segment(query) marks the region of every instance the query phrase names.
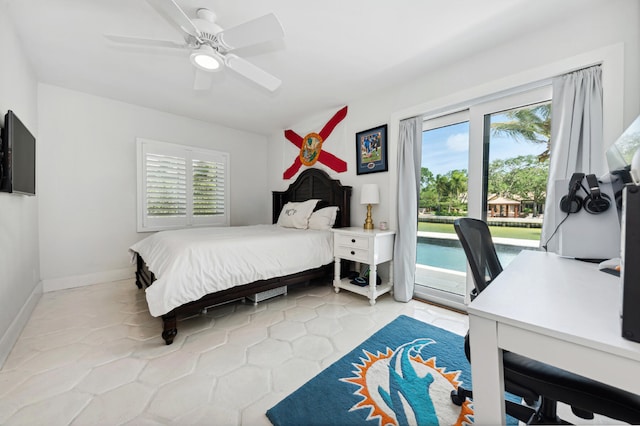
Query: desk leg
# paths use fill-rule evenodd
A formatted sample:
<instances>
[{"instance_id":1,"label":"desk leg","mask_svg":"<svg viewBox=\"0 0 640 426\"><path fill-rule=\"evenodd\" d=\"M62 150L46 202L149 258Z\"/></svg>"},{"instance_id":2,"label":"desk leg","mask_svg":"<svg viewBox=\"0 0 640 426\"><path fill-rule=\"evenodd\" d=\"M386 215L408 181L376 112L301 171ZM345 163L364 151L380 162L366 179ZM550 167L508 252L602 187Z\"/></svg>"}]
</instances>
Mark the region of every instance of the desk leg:
<instances>
[{"instance_id":1,"label":"desk leg","mask_svg":"<svg viewBox=\"0 0 640 426\"><path fill-rule=\"evenodd\" d=\"M497 325L494 321L469 314L469 331L472 363L471 361L473 390L474 424L479 425L492 425L505 424L504 382L502 352L498 347L497 334Z\"/></svg>"}]
</instances>

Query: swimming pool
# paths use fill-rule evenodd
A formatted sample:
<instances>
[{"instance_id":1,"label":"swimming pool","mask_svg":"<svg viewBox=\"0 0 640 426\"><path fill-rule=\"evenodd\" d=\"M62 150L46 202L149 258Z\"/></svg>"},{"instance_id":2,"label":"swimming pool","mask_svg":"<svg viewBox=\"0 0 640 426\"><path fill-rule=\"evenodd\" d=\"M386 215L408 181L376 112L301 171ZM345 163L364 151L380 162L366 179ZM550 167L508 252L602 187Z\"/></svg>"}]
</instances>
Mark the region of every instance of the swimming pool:
<instances>
[{"instance_id":1,"label":"swimming pool","mask_svg":"<svg viewBox=\"0 0 640 426\"><path fill-rule=\"evenodd\" d=\"M445 239L419 236L417 246L417 255L416 263L425 265L462 272L466 272L466 257L459 241L454 239ZM497 254L503 267L509 264L518 253L527 247L500 244L495 244Z\"/></svg>"}]
</instances>

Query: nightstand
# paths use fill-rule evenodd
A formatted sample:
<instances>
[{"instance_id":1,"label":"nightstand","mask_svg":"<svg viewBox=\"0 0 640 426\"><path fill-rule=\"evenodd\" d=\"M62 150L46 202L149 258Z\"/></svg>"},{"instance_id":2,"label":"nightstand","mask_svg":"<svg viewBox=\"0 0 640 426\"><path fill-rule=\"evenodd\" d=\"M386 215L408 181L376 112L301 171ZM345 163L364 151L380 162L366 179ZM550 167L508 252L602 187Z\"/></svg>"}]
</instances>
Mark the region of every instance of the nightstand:
<instances>
[{"instance_id":1,"label":"nightstand","mask_svg":"<svg viewBox=\"0 0 640 426\"><path fill-rule=\"evenodd\" d=\"M393 290L393 262L390 262L388 281L376 286L377 272L377 265L391 261L393 257L395 231L386 230L365 230L360 227L350 227L348 228L333 228L334 238L334 249L335 265L333 286L336 293L343 289L369 297L370 305L374 305L377 297ZM369 265L370 270L369 277L369 285L363 287L350 283L349 278L340 278L341 260L348 260Z\"/></svg>"}]
</instances>

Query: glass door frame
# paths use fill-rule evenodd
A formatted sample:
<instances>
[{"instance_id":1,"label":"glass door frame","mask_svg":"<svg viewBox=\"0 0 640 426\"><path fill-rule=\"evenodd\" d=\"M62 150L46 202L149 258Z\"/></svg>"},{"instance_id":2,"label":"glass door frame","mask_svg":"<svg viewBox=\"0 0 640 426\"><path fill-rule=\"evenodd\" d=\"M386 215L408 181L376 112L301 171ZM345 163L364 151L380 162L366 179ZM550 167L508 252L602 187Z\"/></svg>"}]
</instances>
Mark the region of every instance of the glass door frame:
<instances>
[{"instance_id":1,"label":"glass door frame","mask_svg":"<svg viewBox=\"0 0 640 426\"><path fill-rule=\"evenodd\" d=\"M459 295L422 284L415 283L414 295L420 298L431 302L461 310L465 309L464 300L464 295ZM430 118L428 117L423 120L422 132L433 130L466 122L469 122L470 113L468 109L462 109L462 110L451 112ZM471 143L469 134L469 144Z\"/></svg>"},{"instance_id":2,"label":"glass door frame","mask_svg":"<svg viewBox=\"0 0 640 426\"><path fill-rule=\"evenodd\" d=\"M552 88L550 84L518 93L509 95L475 105L470 108L470 140L469 155L468 216L486 220L486 200L482 199L486 196L486 191L488 167L488 142L490 135L490 115L497 113L548 101L552 99ZM470 293L474 286L470 270L467 266L467 291L465 295L465 305L470 303ZM472 161L477 158L481 161Z\"/></svg>"},{"instance_id":3,"label":"glass door frame","mask_svg":"<svg viewBox=\"0 0 640 426\"><path fill-rule=\"evenodd\" d=\"M550 83L516 93L508 94L471 105L467 109L461 107L458 111L425 118L424 122L434 123L422 127L423 131L458 123L465 121L462 117L468 116L469 128L468 195L468 217L480 218L486 221L486 201L482 202L486 192L488 165L488 142L490 135L489 117L493 114L530 105L541 103L552 99L552 88ZM466 307L470 302L470 293L474 286L470 269L467 264L466 291L463 298L439 290L417 285L414 294L419 298L458 309L466 311Z\"/></svg>"}]
</instances>

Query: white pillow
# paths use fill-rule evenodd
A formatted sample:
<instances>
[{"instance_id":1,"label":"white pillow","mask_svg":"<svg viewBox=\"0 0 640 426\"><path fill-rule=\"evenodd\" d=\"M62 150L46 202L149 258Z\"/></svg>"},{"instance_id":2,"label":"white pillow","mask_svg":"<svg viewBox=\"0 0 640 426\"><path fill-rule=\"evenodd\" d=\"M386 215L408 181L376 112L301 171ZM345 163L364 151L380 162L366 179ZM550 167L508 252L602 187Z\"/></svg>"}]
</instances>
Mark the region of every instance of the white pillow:
<instances>
[{"instance_id":1,"label":"white pillow","mask_svg":"<svg viewBox=\"0 0 640 426\"><path fill-rule=\"evenodd\" d=\"M321 200L313 199L302 202L288 202L282 209L277 222L277 226L302 229L307 229L309 219L316 205Z\"/></svg>"},{"instance_id":2,"label":"white pillow","mask_svg":"<svg viewBox=\"0 0 640 426\"><path fill-rule=\"evenodd\" d=\"M336 206L331 206L324 208L320 209L312 213L309 219L308 224L308 229L323 230L327 230L332 228L336 220L337 212L340 209Z\"/></svg>"}]
</instances>

